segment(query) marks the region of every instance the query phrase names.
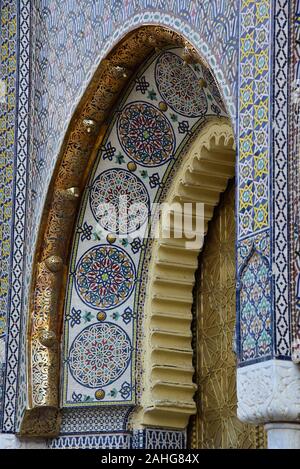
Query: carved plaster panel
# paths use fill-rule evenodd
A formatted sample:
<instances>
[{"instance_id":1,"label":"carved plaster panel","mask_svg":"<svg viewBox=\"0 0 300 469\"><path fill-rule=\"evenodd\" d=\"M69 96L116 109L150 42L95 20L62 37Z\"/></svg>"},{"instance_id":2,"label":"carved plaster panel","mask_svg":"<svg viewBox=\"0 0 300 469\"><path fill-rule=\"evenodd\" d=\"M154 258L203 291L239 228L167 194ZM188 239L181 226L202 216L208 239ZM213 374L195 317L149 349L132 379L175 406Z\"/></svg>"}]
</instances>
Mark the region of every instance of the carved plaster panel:
<instances>
[{"instance_id":1,"label":"carved plaster panel","mask_svg":"<svg viewBox=\"0 0 300 469\"><path fill-rule=\"evenodd\" d=\"M278 421L300 421L300 367L289 361L277 360L270 360L270 361L254 364L246 367L238 368L237 374L238 418L245 422L257 424Z\"/></svg>"}]
</instances>

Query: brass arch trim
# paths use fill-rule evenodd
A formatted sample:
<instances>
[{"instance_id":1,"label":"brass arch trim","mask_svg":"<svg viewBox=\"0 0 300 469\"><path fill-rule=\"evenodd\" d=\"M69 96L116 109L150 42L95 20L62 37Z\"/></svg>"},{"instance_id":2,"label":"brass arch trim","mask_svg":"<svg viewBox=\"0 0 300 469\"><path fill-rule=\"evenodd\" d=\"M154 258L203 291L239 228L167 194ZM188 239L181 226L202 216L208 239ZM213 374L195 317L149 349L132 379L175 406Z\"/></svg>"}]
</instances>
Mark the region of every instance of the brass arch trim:
<instances>
[{"instance_id":1,"label":"brass arch trim","mask_svg":"<svg viewBox=\"0 0 300 469\"><path fill-rule=\"evenodd\" d=\"M63 309L63 303L67 268L74 223L78 210L83 189L96 157L96 150L104 137L109 116L122 91L129 81L134 71L152 53L158 48L170 46L185 47L186 60L201 61L197 52L182 36L166 28L159 26L145 26L129 33L100 64L70 123L49 188L41 222L34 263L34 269L32 277L27 335L27 405L19 433L28 436L56 436L59 432L59 356Z\"/></svg>"}]
</instances>

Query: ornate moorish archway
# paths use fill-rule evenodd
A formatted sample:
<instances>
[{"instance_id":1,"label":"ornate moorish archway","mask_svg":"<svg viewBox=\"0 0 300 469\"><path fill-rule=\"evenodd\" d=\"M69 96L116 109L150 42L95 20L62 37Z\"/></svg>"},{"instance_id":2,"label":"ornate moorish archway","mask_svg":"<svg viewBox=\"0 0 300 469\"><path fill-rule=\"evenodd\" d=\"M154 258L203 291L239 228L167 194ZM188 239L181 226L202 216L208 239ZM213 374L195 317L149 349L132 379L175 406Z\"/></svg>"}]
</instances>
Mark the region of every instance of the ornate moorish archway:
<instances>
[{"instance_id":1,"label":"ornate moorish archway","mask_svg":"<svg viewBox=\"0 0 300 469\"><path fill-rule=\"evenodd\" d=\"M134 71L155 49L171 45L185 47L187 57L197 61L196 51L179 35L164 27L149 26L140 28L127 35L100 64L70 123L50 185L40 227L31 285L30 313L27 323L27 400L20 431L20 435L35 436L53 436L58 434L60 426L59 397L59 381L60 365L59 354L66 275L74 221L76 217L82 193L88 176L95 160L97 151L107 129L107 119L115 103L129 81Z\"/></svg>"},{"instance_id":2,"label":"ornate moorish archway","mask_svg":"<svg viewBox=\"0 0 300 469\"><path fill-rule=\"evenodd\" d=\"M36 257L36 269L32 294L32 310L28 331L28 407L25 413L21 430L22 435L55 436L59 431L60 420L58 379L60 367L59 352L67 269L70 253L70 241L81 195L87 188L86 183L101 148L107 128L107 117L111 107L133 72L147 55L163 53L165 47L181 47L180 57L173 59L182 70L184 75L188 73L194 78L193 86L199 87L198 93L203 101L204 112L195 104L202 121L195 126L201 130L195 148L195 141L183 162L184 177L178 179L176 171L172 173L176 182L174 197L206 203L206 222L210 219L218 199L234 169L234 141L231 127L226 117L226 109L212 75L206 69L193 49L180 36L161 28L144 28L131 34L102 64L87 93L86 100L80 107L71 125L49 193L40 234L40 241ZM194 407L192 399L195 386L190 382L191 368L183 375L187 382L177 383L172 377L172 356L167 345L167 367L160 361L166 357L157 343L172 341L172 332L163 331L150 324L156 354L151 352L150 365L153 356L157 355L158 362L151 369L156 377L148 400L142 393L140 404L143 425L161 426L161 418L165 412L171 421L166 423L168 427L183 428ZM181 247L167 243L161 243L158 249L162 262L162 271L180 252L184 256ZM190 286L190 280L184 281L183 297L177 299L180 305L190 306L190 296L187 292ZM154 278L154 303L161 300L155 289L161 290L161 284L169 283L159 275ZM182 357L189 360L190 352L185 332L182 337L185 344ZM176 408L165 402L164 394L170 390ZM186 121L178 123L179 135L183 130L189 134ZM159 102L159 115L169 110L165 102ZM101 401L105 393L100 389L95 392L96 400ZM137 165L126 165L129 171L134 172ZM208 106L205 95L210 90L210 103ZM115 242L115 238L107 238L107 246ZM205 73L206 78L197 79L197 73ZM146 367L143 375L148 378L150 367ZM102 405L91 396L90 402L94 400L93 405ZM186 255L191 261L196 252ZM151 318L159 321L159 312ZM195 72L190 71L190 64L194 64ZM184 394L176 401L178 391ZM199 178L207 182L199 185ZM122 251L118 248L106 248L110 250ZM153 105L148 103L147 108L154 109ZM184 327L188 328L189 316ZM123 160L118 160L116 164L122 164ZM211 115L205 115L208 108ZM169 176L167 188L171 181ZM163 380L159 379L162 372ZM103 315L101 321L107 317Z\"/></svg>"}]
</instances>

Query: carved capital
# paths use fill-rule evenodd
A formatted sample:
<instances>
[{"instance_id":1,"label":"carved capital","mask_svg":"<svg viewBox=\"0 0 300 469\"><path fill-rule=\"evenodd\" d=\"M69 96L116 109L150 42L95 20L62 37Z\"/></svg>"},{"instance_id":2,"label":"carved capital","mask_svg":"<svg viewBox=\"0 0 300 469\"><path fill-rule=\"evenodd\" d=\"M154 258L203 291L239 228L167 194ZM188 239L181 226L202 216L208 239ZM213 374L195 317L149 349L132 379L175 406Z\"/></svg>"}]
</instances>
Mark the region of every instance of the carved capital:
<instances>
[{"instance_id":1,"label":"carved capital","mask_svg":"<svg viewBox=\"0 0 300 469\"><path fill-rule=\"evenodd\" d=\"M247 366L237 369L237 376L238 418L244 422L258 424L271 422L290 421L296 422L300 420L300 367L289 361L273 360L268 361Z\"/></svg>"}]
</instances>

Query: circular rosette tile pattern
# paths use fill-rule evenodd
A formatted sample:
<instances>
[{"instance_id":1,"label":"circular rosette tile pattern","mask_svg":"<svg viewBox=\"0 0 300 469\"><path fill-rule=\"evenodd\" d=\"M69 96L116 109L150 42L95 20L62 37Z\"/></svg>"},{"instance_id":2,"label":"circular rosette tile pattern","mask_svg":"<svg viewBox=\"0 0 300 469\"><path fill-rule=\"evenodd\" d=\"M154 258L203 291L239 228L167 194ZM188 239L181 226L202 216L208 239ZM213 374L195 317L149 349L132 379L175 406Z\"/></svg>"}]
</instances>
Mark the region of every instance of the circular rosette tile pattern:
<instances>
[{"instance_id":1,"label":"circular rosette tile pattern","mask_svg":"<svg viewBox=\"0 0 300 469\"><path fill-rule=\"evenodd\" d=\"M100 309L110 309L120 305L126 301L133 291L135 280L135 267L133 262L127 253L122 249L114 246L102 245L98 245L85 253L78 262L75 274L75 284L77 292L84 303L93 308Z\"/></svg>"},{"instance_id":2,"label":"circular rosette tile pattern","mask_svg":"<svg viewBox=\"0 0 300 469\"><path fill-rule=\"evenodd\" d=\"M149 212L149 197L146 188L140 179L135 175L128 171L121 169L110 169L102 173L95 179L90 192L90 204L93 215L99 224L106 230L112 233L125 235L138 229L146 222Z\"/></svg>"},{"instance_id":3,"label":"circular rosette tile pattern","mask_svg":"<svg viewBox=\"0 0 300 469\"><path fill-rule=\"evenodd\" d=\"M130 340L126 332L118 326L109 322L92 324L87 327L77 335L72 344L70 349L68 362L70 371L73 377L77 382L86 387L93 388L107 386L119 378L127 368L131 358L132 349Z\"/></svg>"},{"instance_id":4,"label":"circular rosette tile pattern","mask_svg":"<svg viewBox=\"0 0 300 469\"><path fill-rule=\"evenodd\" d=\"M151 104L144 102L133 102L124 107L120 115L118 121L118 134L119 140L123 149L129 157L137 163L143 166L152 167L163 165L173 156L176 144L174 132L172 126L169 121L161 111Z\"/></svg>"},{"instance_id":5,"label":"circular rosette tile pattern","mask_svg":"<svg viewBox=\"0 0 300 469\"><path fill-rule=\"evenodd\" d=\"M188 65L177 55L171 52L165 52L158 58L155 69L155 76L158 89L165 102L176 112L187 117L193 118L202 116L206 114L208 107L206 95L199 83L199 79L193 69Z\"/></svg>"}]
</instances>

